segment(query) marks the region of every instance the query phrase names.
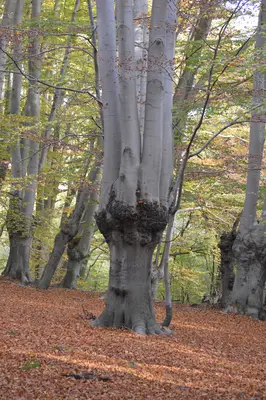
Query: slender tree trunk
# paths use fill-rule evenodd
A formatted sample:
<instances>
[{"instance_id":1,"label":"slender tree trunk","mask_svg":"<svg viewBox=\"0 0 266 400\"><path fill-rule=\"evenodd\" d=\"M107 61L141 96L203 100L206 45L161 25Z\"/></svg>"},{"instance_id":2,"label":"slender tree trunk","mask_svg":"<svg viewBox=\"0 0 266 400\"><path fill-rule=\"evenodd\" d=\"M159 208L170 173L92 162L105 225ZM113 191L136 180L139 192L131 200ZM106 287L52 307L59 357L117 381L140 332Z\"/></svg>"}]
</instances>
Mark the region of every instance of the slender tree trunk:
<instances>
[{"instance_id":1,"label":"slender tree trunk","mask_svg":"<svg viewBox=\"0 0 266 400\"><path fill-rule=\"evenodd\" d=\"M4 84L5 74L6 60L6 56L5 52L7 51L8 45L10 38L10 32L8 28L12 26L14 19L15 11L17 4L17 0L6 0L5 3L3 17L0 26L1 30L0 41L0 113L2 113L4 109L2 102L4 98Z\"/></svg>"},{"instance_id":2,"label":"slender tree trunk","mask_svg":"<svg viewBox=\"0 0 266 400\"><path fill-rule=\"evenodd\" d=\"M61 286L72 289L76 287L78 278L83 268L85 268L89 255L91 243L95 228L95 224L94 215L98 208L99 198L99 193L98 188L100 184L100 175L102 168L102 158L103 138L99 137L97 144L96 166L91 170L89 179L91 190L89 203L87 204L83 219L80 223L77 235L68 244L67 250L68 258L66 275L61 283ZM101 98L99 74L98 57L96 33L91 0L88 0L88 10L92 35L92 39L91 39L93 47L95 79L95 90L97 98ZM99 113L103 125L103 118L102 109L100 108Z\"/></svg>"},{"instance_id":3,"label":"slender tree trunk","mask_svg":"<svg viewBox=\"0 0 266 400\"><path fill-rule=\"evenodd\" d=\"M172 318L172 307L170 281L168 269L168 265L171 247L172 235L174 224L175 214L179 207L181 196L183 180L183 175L187 159L181 156L181 161L180 168L172 195L173 208L175 211L170 216L166 232L165 243L161 264L159 270L158 277L159 279L160 275L164 277L166 297L165 300L166 316L162 326L169 326ZM184 101L185 102L192 90L198 67L192 67L193 62L189 59L188 59L175 91L174 102L174 108L178 113L178 120L174 121L175 127L182 130L185 126L189 109L183 110ZM211 13L207 15L205 5L200 10L199 17L191 35L191 39L195 53L194 58L200 59L202 48L202 43L207 37L211 24L213 16ZM164 120L167 124L172 124L172 118L166 114ZM171 82L169 81L168 95L172 97L173 89ZM214 0L210 0L210 4L214 4ZM169 113L169 107L164 111ZM181 119L182 121L182 128L181 125Z\"/></svg>"},{"instance_id":4,"label":"slender tree trunk","mask_svg":"<svg viewBox=\"0 0 266 400\"><path fill-rule=\"evenodd\" d=\"M204 1L200 7L199 14L196 23L192 28L189 39L190 49L190 54L186 55L185 65L175 90L174 97L174 129L177 133L181 141L183 141L183 135L186 125L187 119L193 100L193 91L197 72L199 68L202 51L204 47L206 39L209 33L212 21L214 17L214 11L218 0L207 0L207 2Z\"/></svg>"},{"instance_id":5,"label":"slender tree trunk","mask_svg":"<svg viewBox=\"0 0 266 400\"><path fill-rule=\"evenodd\" d=\"M57 115L57 112L62 103L63 99L63 92L60 88L56 88L53 96L53 100L51 109L50 114L48 119L48 123L45 129L44 136L43 135L45 141L50 137L52 130L52 123L55 119ZM68 35L67 44L59 75L59 80L64 79L67 69L70 54L72 45L71 42L72 35ZM41 171L45 163L50 146L44 145L41 154L39 164L39 171ZM71 23L74 23L76 19L76 16L80 7L80 0L76 0L75 3L74 8L71 19ZM58 13L58 8L60 4L55 4L55 13Z\"/></svg>"}]
</instances>

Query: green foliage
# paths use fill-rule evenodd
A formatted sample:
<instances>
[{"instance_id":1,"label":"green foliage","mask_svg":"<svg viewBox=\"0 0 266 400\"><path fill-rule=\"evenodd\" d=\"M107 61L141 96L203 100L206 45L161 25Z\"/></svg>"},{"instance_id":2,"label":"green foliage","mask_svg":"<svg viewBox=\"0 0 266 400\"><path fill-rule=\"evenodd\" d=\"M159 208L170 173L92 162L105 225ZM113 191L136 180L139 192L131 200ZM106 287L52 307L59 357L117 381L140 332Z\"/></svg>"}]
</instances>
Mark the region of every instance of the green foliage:
<instances>
[{"instance_id":1,"label":"green foliage","mask_svg":"<svg viewBox=\"0 0 266 400\"><path fill-rule=\"evenodd\" d=\"M33 369L39 368L41 367L41 363L39 361L33 360L29 360L31 361L28 361L23 365L22 370L27 371Z\"/></svg>"},{"instance_id":2,"label":"green foliage","mask_svg":"<svg viewBox=\"0 0 266 400\"><path fill-rule=\"evenodd\" d=\"M230 15L230 1L225 7L223 2L214 8L211 28L206 40L192 41L193 31L203 2L191 2L183 1L181 5L179 24L181 28L176 43L176 65L175 76L176 84L184 71L196 73L189 97L175 102L174 123L182 120L182 132L175 128L176 161L189 141L201 117L206 95L211 93L202 124L193 143L191 152L198 150L217 132L230 122L239 117L243 122L230 127L219 136L197 157L191 158L186 169L181 208L201 208L191 212L177 215L171 255L169 264L173 299L180 301L199 302L204 292L210 292L218 271L219 257L217 246L221 232L231 228L233 221L243 207L246 175L250 110L254 64L254 39L244 46L247 39L252 33L252 26L238 28L242 15L248 16L257 11L256 6L241 9L231 21L221 39L215 57L215 52L221 28ZM0 259L3 266L7 257L8 232L20 232L25 236L35 234L31 255L31 267L33 271L40 270L45 266L53 247L54 239L62 224L74 210L76 190L82 185L91 185L83 165L92 166L101 150L96 142L102 133L99 105L84 89L95 95L95 79L90 27L86 1L82 3L73 23L74 0L61 2L58 10L54 9L55 1L47 0L42 1L41 21L30 21L31 2L27 0L23 20L16 32L16 38L22 40L23 50L20 66L27 75L28 50L32 34L38 35L41 42L41 81L40 88L41 110L38 124L24 115L27 98L28 78L24 76L22 82L21 110L19 115L10 115L10 88L6 77L6 98L4 102L4 111L0 119L0 159L10 161L10 147L19 144L23 150L23 161L27 167L30 158L27 144L30 139L40 143L40 155L43 149L49 149L45 165L38 175L38 190L35 211L35 219L24 217L21 211L25 205L13 195L15 191L22 193L35 177L26 175L14 179L10 169L1 183L0 225L6 222L6 229L1 237ZM93 238L92 249L85 275L78 283L79 287L87 290L106 291L109 272L108 249L98 231ZM61 92L62 98L54 120L50 120L56 86L64 88ZM56 283L60 281L65 272L66 253L55 278ZM7 72L16 68L10 56L7 60ZM264 197L265 187L261 187L259 197L260 207ZM7 52L12 55L15 37L12 38ZM63 62L66 56L66 48L70 52L62 74ZM163 299L164 291L162 282L159 288L159 297ZM210 16L209 9L201 10L205 16ZM259 67L265 70L265 62ZM4 10L1 3L0 14Z\"/></svg>"}]
</instances>

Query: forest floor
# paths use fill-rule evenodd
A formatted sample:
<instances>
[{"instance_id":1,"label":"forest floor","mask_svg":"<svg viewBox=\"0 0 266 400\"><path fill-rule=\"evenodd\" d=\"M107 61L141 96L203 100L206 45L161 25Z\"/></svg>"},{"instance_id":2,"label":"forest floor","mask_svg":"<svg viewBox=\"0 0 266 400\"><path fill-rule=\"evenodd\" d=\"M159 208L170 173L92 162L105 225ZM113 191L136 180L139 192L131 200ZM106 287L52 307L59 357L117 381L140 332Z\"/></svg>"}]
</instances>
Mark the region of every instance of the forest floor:
<instances>
[{"instance_id":1,"label":"forest floor","mask_svg":"<svg viewBox=\"0 0 266 400\"><path fill-rule=\"evenodd\" d=\"M195 308L185 305L175 305L171 336L141 336L126 330L95 328L89 326L84 314L83 308L89 312L98 315L105 305L98 295L79 291L59 289L40 290L30 287L21 287L13 282L0 279L0 399L9 400L51 399L55 400L70 399L114 399L119 400L178 399L266 399L266 323L253 320L249 317L234 315L225 315L220 311L200 306ZM162 320L164 316L163 304L155 304L158 320ZM67 375L76 374L76 378ZM85 377L93 379L75 379Z\"/></svg>"}]
</instances>

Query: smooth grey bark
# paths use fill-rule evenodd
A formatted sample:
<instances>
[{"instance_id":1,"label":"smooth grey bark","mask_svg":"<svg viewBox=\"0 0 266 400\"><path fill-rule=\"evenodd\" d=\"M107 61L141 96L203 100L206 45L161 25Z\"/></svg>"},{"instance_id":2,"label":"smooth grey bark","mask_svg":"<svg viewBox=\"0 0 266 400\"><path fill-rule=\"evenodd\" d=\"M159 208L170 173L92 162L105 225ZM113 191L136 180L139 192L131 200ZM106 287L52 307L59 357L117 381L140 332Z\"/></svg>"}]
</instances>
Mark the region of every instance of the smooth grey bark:
<instances>
[{"instance_id":1,"label":"smooth grey bark","mask_svg":"<svg viewBox=\"0 0 266 400\"><path fill-rule=\"evenodd\" d=\"M137 102L139 122L139 126L141 138L141 148L143 144L144 121L145 117L146 84L147 80L147 71L148 49L148 37L149 39L148 21L147 17L148 13L148 0L143 1L141 0L134 0L134 38L135 46L136 68L137 73L136 76L136 88Z\"/></svg>"},{"instance_id":2,"label":"smooth grey bark","mask_svg":"<svg viewBox=\"0 0 266 400\"><path fill-rule=\"evenodd\" d=\"M11 89L11 74L7 73L7 75L5 80L4 103L4 108L5 114L9 114L10 112L10 107Z\"/></svg>"},{"instance_id":3,"label":"smooth grey bark","mask_svg":"<svg viewBox=\"0 0 266 400\"><path fill-rule=\"evenodd\" d=\"M3 274L7 276L16 277L22 280L23 283L28 283L30 279L29 265L30 251L35 223L33 215L36 195L38 167L38 153L39 145L38 141L28 140L28 152L29 158L27 166L22 167L22 156L23 152L18 142L11 148L12 160L12 171L15 177L25 177L27 173L27 183L23 191L14 191L13 197L10 201L10 208L7 217L7 228L9 233L10 243L10 252L8 262ZM29 54L29 73L30 77L29 82L27 98L27 105L25 115L31 118L32 134L39 122L40 106L40 98L38 82L40 74L41 61L40 56L40 39L37 33L30 39ZM21 81L13 80L13 91L11 101L11 112L15 114L19 113L21 85ZM35 23L40 18L41 8L41 0L33 0L32 5L31 18ZM24 3L18 1L15 17L17 23L21 22ZM21 45L19 42L14 48L14 54L18 54L21 50ZM13 252L14 246L18 246L17 250Z\"/></svg>"},{"instance_id":4,"label":"smooth grey bark","mask_svg":"<svg viewBox=\"0 0 266 400\"><path fill-rule=\"evenodd\" d=\"M1 30L0 41L0 112L3 112L3 106L2 102L4 98L4 85L5 73L4 73L6 65L6 56L5 52L7 49L10 38L10 32L8 28L12 26L16 8L17 4L17 0L6 0L5 3L3 16L0 25Z\"/></svg>"},{"instance_id":5,"label":"smooth grey bark","mask_svg":"<svg viewBox=\"0 0 266 400\"><path fill-rule=\"evenodd\" d=\"M84 267L88 260L92 238L95 230L95 224L94 215L98 208L99 202L99 191L101 167L101 160L91 171L89 175L90 189L88 195L88 200L83 213L82 217L79 222L78 229L75 235L67 244L67 253L68 257L67 266L67 270L65 276L60 284L61 287L73 289L76 288L77 280L83 267Z\"/></svg>"},{"instance_id":6,"label":"smooth grey bark","mask_svg":"<svg viewBox=\"0 0 266 400\"><path fill-rule=\"evenodd\" d=\"M68 259L67 264L67 271L63 280L60 285L65 288L73 289L76 288L77 280L80 275L82 268L85 268L89 257L91 242L95 229L95 224L94 215L98 208L99 196L98 191L92 191L90 197L89 202L84 213L83 221L81 221L79 230L78 234L74 237L72 241L68 243L67 250Z\"/></svg>"},{"instance_id":7,"label":"smooth grey bark","mask_svg":"<svg viewBox=\"0 0 266 400\"><path fill-rule=\"evenodd\" d=\"M151 270L151 283L152 299L155 300L157 299L157 295L159 283L160 280L163 279L163 274L164 272L162 267L161 266L161 262L159 266L160 256L160 254L162 242L162 238L161 238L157 246L155 259L152 263Z\"/></svg>"},{"instance_id":8,"label":"smooth grey bark","mask_svg":"<svg viewBox=\"0 0 266 400\"><path fill-rule=\"evenodd\" d=\"M266 246L265 237L265 205L260 225L257 224L256 213L263 153L265 137L265 90L266 74L259 64L265 59L264 54L266 42L265 28L266 18L266 0L262 0L256 37L255 54L255 61L258 66L254 73L253 84L253 97L252 102L254 106L262 105L252 112L250 126L250 138L248 158L248 169L245 202L244 207L236 240L233 248L236 260L236 275L230 305L227 309L246 314L256 318L263 318L263 291L265 283L265 250Z\"/></svg>"},{"instance_id":9,"label":"smooth grey bark","mask_svg":"<svg viewBox=\"0 0 266 400\"><path fill-rule=\"evenodd\" d=\"M113 326L117 328L125 326L130 328L137 333L144 333L153 334L161 332L160 326L155 323L155 319L151 296L151 290L150 267L154 247L144 246L140 243L130 243L124 239L124 235L118 231L113 233L113 243L110 244L110 250L111 258L109 284L106 302L106 307L104 311L98 318L95 323L96 326ZM125 270L121 275L121 264Z\"/></svg>"},{"instance_id":10,"label":"smooth grey bark","mask_svg":"<svg viewBox=\"0 0 266 400\"><path fill-rule=\"evenodd\" d=\"M164 89L166 82L165 60L170 58L174 50L168 48L166 42L167 28L175 36L176 1L153 1L149 43L144 133L142 146L136 90L136 62L134 38L134 12L131 1L117 1L117 24L119 67L119 81L115 78L118 72L118 67L115 63L116 55L116 31L113 0L99 0L97 4L98 20L100 72L102 82L105 149L103 180L100 207L96 217L97 224L109 246L110 252L110 265L109 284L105 311L93 322L97 326L127 327L138 333L163 333L162 329L156 322L153 309L151 291L151 266L153 251L159 241L168 219L168 194L170 190L169 183L171 179L172 147L171 132L165 132L167 138L164 142L164 102L166 97L170 110L173 104L168 93L164 98ZM174 24L169 23L168 18L172 12L174 16ZM165 186L160 184L160 176L165 177ZM118 142L122 146L117 149L113 144ZM168 163L164 162L168 154ZM115 79L111 79L112 74Z\"/></svg>"}]
</instances>

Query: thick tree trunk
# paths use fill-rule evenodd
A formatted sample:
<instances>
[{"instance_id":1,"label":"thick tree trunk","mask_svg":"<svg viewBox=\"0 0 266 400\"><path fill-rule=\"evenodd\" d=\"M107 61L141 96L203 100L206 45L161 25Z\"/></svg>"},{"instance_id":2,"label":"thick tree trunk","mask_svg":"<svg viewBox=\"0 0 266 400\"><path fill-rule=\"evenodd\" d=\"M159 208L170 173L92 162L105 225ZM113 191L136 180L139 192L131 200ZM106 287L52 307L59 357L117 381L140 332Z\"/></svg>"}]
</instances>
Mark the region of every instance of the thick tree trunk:
<instances>
[{"instance_id":1,"label":"thick tree trunk","mask_svg":"<svg viewBox=\"0 0 266 400\"><path fill-rule=\"evenodd\" d=\"M30 252L34 228L35 227L34 220L31 216L27 216L23 211L22 202L18 192L14 192L10 200L6 221L7 230L9 234L10 247L9 256L6 267L2 274L11 278L20 279L25 284L30 282L30 273L29 266Z\"/></svg>"},{"instance_id":2,"label":"thick tree trunk","mask_svg":"<svg viewBox=\"0 0 266 400\"><path fill-rule=\"evenodd\" d=\"M117 328L126 327L138 333L148 334L160 333L161 330L155 319L152 302L151 291L151 263L154 247L154 245L142 245L139 240L134 240L131 244L126 240L124 235L120 231L112 232L112 238L109 243L110 249L110 257L111 263L110 268L109 285L107 297L107 305L104 311L95 322L95 326L112 326Z\"/></svg>"},{"instance_id":3,"label":"thick tree trunk","mask_svg":"<svg viewBox=\"0 0 266 400\"><path fill-rule=\"evenodd\" d=\"M231 304L228 308L229 312L231 310L251 316L254 318L265 319L265 313L263 310L263 294L266 277L266 250L265 229L262 223L254 228L243 237L237 236L234 246L234 252L237 259L237 273L236 275L234 289L232 293Z\"/></svg>"},{"instance_id":4,"label":"thick tree trunk","mask_svg":"<svg viewBox=\"0 0 266 400\"><path fill-rule=\"evenodd\" d=\"M162 329L156 322L153 309L151 290L151 265L154 249L159 240L163 230L167 222L167 215L158 205L146 203L141 203L135 213L132 209L117 201L111 200L106 209L97 214L96 219L99 228L105 237L110 249L110 267L109 284L107 297L106 308L93 324L97 326L111 326L119 328L124 326L138 333L145 334L161 333Z\"/></svg>"},{"instance_id":5,"label":"thick tree trunk","mask_svg":"<svg viewBox=\"0 0 266 400\"><path fill-rule=\"evenodd\" d=\"M30 237L23 237L18 233L14 233L9 237L10 243L10 251L9 256L6 267L2 274L3 276L7 276L13 279L17 279L21 281L21 282L25 284L29 282L30 280L29 261L32 238Z\"/></svg>"},{"instance_id":6,"label":"thick tree trunk","mask_svg":"<svg viewBox=\"0 0 266 400\"><path fill-rule=\"evenodd\" d=\"M265 28L266 16L266 0L262 0L255 45L257 68L254 73L253 80L253 96L252 101L255 108L252 113L250 125L250 138L248 160L248 170L245 201L243 212L241 216L239 230L233 247L237 264L236 275L230 305L227 309L232 309L238 312L247 314L255 318L264 318L263 305L263 291L265 283L266 268L265 241L266 203L265 200L261 224L257 225L256 214L257 203L259 192L259 188L265 137L265 95L264 84L266 77L265 71L260 66L264 61L263 55L266 44Z\"/></svg>"}]
</instances>

